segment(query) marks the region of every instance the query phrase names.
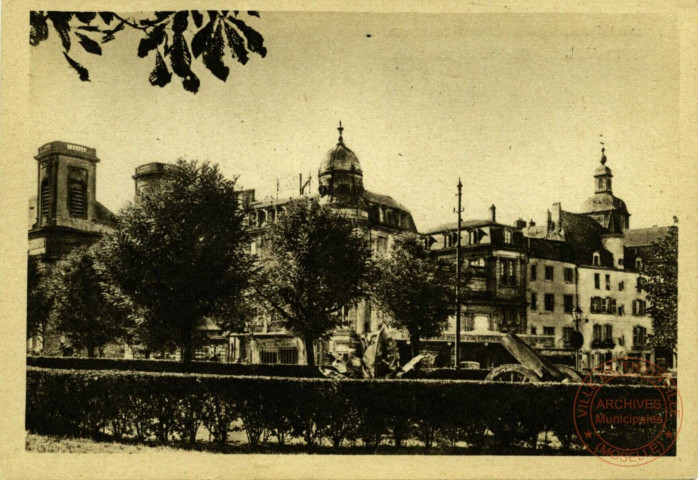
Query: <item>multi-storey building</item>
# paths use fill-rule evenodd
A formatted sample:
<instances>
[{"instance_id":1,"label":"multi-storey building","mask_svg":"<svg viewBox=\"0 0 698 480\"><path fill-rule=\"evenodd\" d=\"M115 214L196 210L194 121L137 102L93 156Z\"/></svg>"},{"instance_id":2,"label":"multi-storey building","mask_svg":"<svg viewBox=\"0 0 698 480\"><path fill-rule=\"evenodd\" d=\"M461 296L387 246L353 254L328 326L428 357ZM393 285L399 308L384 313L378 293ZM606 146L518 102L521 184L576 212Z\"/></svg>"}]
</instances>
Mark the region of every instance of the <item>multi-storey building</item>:
<instances>
[{"instance_id":1,"label":"multi-storey building","mask_svg":"<svg viewBox=\"0 0 698 480\"><path fill-rule=\"evenodd\" d=\"M628 229L630 215L624 202L611 193L611 169L606 166L607 158L603 153L600 167L595 170L595 194L584 203L582 215L564 211L559 203L554 204L545 225L530 224L524 231L527 241L529 257L528 280L528 308L529 332L534 333L543 332L555 336L555 353L574 355L570 345L570 335L577 327L572 312L579 307L582 313L578 328L584 336L584 343L579 352L579 365L583 368L591 368L619 357L633 356L655 361L654 351L646 344L651 331L651 318L646 315L646 297L638 287L642 256L647 254L646 246L660 237L664 229L644 229L637 231Z\"/></svg>"},{"instance_id":2,"label":"multi-storey building","mask_svg":"<svg viewBox=\"0 0 698 480\"><path fill-rule=\"evenodd\" d=\"M252 238L251 252L262 258L268 254L268 246L265 241L265 233L283 213L290 203L310 199L315 199L354 220L358 229L363 232L375 255L389 251L392 247L395 235L406 232L416 233L416 226L408 209L390 197L365 190L363 184L363 171L357 155L343 142L343 128L340 123L338 141L321 162L318 172L318 193L282 199L276 198L256 200L254 191L244 192L250 207L248 219ZM286 331L271 323L266 315L261 314L250 323L247 333L233 334L232 347L232 358L236 361L256 363L302 363L305 358L303 342ZM329 350L340 353L354 351L356 347L356 336L378 330L384 316L365 299L344 307L340 313L342 326L334 332L329 342L320 342L315 350L317 355L316 362L322 363L324 352Z\"/></svg>"}]
</instances>

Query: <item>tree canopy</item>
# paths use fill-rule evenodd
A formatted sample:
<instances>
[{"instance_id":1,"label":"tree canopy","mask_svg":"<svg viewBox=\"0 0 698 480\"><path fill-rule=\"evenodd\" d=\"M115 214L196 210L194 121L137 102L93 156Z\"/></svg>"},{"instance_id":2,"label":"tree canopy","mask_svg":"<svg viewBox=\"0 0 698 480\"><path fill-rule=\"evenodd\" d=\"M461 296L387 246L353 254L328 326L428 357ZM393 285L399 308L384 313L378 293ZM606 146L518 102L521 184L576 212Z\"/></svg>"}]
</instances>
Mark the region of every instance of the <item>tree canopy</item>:
<instances>
[{"instance_id":1,"label":"tree canopy","mask_svg":"<svg viewBox=\"0 0 698 480\"><path fill-rule=\"evenodd\" d=\"M69 339L73 347L87 350L88 357L93 357L99 349L109 342L124 338L130 330L128 310L122 308L117 299L113 298L104 282L103 268L100 257L100 243L88 248L79 248L70 253L65 259L57 263L43 284L51 301L50 321L55 331L62 333Z\"/></svg>"},{"instance_id":2,"label":"tree canopy","mask_svg":"<svg viewBox=\"0 0 698 480\"><path fill-rule=\"evenodd\" d=\"M329 333L338 325L340 318L337 314L341 308L355 301L362 295L370 257L370 250L362 233L357 230L353 221L314 200L290 204L267 233L268 253L260 261L260 271L254 287L262 304L270 315L276 316L284 327L304 340L307 364L314 365L314 349L313 342Z\"/></svg>"},{"instance_id":3,"label":"tree canopy","mask_svg":"<svg viewBox=\"0 0 698 480\"><path fill-rule=\"evenodd\" d=\"M47 286L47 279L50 273L48 265L41 262L38 257L28 256L27 284L27 330L26 334L28 339L34 336L42 335L50 314L51 308L51 301L50 292Z\"/></svg>"},{"instance_id":4,"label":"tree canopy","mask_svg":"<svg viewBox=\"0 0 698 480\"><path fill-rule=\"evenodd\" d=\"M154 60L154 68L149 77L151 85L162 87L170 83L173 73L181 78L184 90L197 93L201 82L193 68L193 60L200 57L203 64L215 77L226 82L230 69L224 60L227 54L242 65L247 63L250 52L266 57L263 36L244 21L237 10L212 11L184 10L180 11L156 11L139 19L126 17L111 11L86 12L30 11L30 45L37 46L49 37L49 23L61 41L64 58L82 81L90 81L88 69L74 59L69 53L76 40L85 52L95 55L103 55L102 45L113 40L126 29L138 31L142 36L135 52L141 58L152 56ZM259 12L247 11L248 16L259 17Z\"/></svg>"},{"instance_id":5,"label":"tree canopy","mask_svg":"<svg viewBox=\"0 0 698 480\"><path fill-rule=\"evenodd\" d=\"M676 353L677 333L678 293L678 226L670 227L668 234L652 246L641 271L640 286L646 293L648 302L647 313L652 318L653 334L650 341L652 346L656 348L666 348Z\"/></svg>"},{"instance_id":6,"label":"tree canopy","mask_svg":"<svg viewBox=\"0 0 698 480\"><path fill-rule=\"evenodd\" d=\"M393 251L375 260L375 269L371 283L371 297L376 305L388 315L388 323L394 327L409 331L412 356L419 354L421 339L440 335L448 323L448 319L455 311L455 268L453 264L430 257L429 253L418 236L411 234L396 237Z\"/></svg>"},{"instance_id":7,"label":"tree canopy","mask_svg":"<svg viewBox=\"0 0 698 480\"><path fill-rule=\"evenodd\" d=\"M141 340L151 349L181 346L183 362L191 361L197 341L196 328L207 318L212 318L222 329L233 330L239 317L234 314L243 300L242 296L248 285L251 260L247 252L248 238L244 225L245 211L240 202L235 180L225 179L217 165L180 160L167 173L161 182L150 186L120 212L115 232L106 238L105 249L111 282L131 299L141 318L139 329Z\"/></svg>"}]
</instances>

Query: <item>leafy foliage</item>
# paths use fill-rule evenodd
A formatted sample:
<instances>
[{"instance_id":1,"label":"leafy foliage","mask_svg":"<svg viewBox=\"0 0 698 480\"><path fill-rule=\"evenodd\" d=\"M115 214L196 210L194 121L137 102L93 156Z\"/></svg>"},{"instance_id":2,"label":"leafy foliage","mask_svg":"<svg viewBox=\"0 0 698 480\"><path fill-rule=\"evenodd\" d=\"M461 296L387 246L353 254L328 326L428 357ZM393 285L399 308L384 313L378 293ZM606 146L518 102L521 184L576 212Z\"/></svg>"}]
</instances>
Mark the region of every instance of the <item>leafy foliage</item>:
<instances>
[{"instance_id":1,"label":"leafy foliage","mask_svg":"<svg viewBox=\"0 0 698 480\"><path fill-rule=\"evenodd\" d=\"M313 200L290 204L268 233L270 255L263 259L255 287L263 307L272 315L277 315L283 326L304 340L308 365L314 365L313 341L325 335L338 325L339 318L336 314L342 307L356 300L363 292L363 281L368 271L370 252L366 241L356 230L352 221Z\"/></svg>"},{"instance_id":2,"label":"leafy foliage","mask_svg":"<svg viewBox=\"0 0 698 480\"><path fill-rule=\"evenodd\" d=\"M42 335L50 314L52 300L46 284L50 273L48 265L44 264L36 257L28 257L27 320L27 339L37 335Z\"/></svg>"},{"instance_id":3,"label":"leafy foliage","mask_svg":"<svg viewBox=\"0 0 698 480\"><path fill-rule=\"evenodd\" d=\"M227 51L231 58L245 66L249 58L248 51L265 57L267 52L262 35L240 18L240 11L191 11L157 11L145 18L139 19L126 18L115 12L76 12L30 11L30 45L37 46L49 37L49 22L60 39L64 56L70 67L77 72L81 81L89 81L89 71L69 55L73 40L77 39L81 47L87 52L94 55L102 55L102 44L113 41L118 33L127 29L136 30L142 33L137 49L137 57L146 58L154 52L154 68L149 77L150 85L163 87L171 83L172 73L181 78L184 89L193 93L198 91L200 84L198 76L192 71L192 56L196 59L201 58L203 64L214 76L223 81L227 80L230 70L224 61ZM259 18L259 12L249 10L246 15Z\"/></svg>"},{"instance_id":4,"label":"leafy foliage","mask_svg":"<svg viewBox=\"0 0 698 480\"><path fill-rule=\"evenodd\" d=\"M413 356L419 354L420 339L429 337L438 336L447 325L448 318L455 310L455 299L454 288L455 277L453 265L431 257L421 241L416 235L404 235L396 238L393 252L376 260L374 276L371 283L371 296L375 303L385 312L389 314L389 322L393 327L406 329L410 335Z\"/></svg>"},{"instance_id":5,"label":"leafy foliage","mask_svg":"<svg viewBox=\"0 0 698 480\"><path fill-rule=\"evenodd\" d=\"M646 291L649 304L646 312L652 317L653 335L650 341L655 348L665 348L676 351L677 336L678 272L678 226L670 227L668 234L662 239L652 245L647 259L641 272L640 283L641 290Z\"/></svg>"},{"instance_id":6,"label":"leafy foliage","mask_svg":"<svg viewBox=\"0 0 698 480\"><path fill-rule=\"evenodd\" d=\"M248 436L248 448L259 452L262 443L275 436L278 446L294 437L302 439L308 449L325 439L335 453L342 444L352 444L358 439L372 451L391 442L396 448L417 441L426 447L443 438L451 449L463 441L477 453L529 452L540 449L537 438L541 432L552 432L562 441L566 453L571 449L584 454L571 413L579 385L558 383L516 384L501 382L415 380L353 380L333 381L328 379L251 377L161 373L56 370L27 367L27 431L45 434L103 435L109 431L116 440L125 435L138 440L177 445L182 438L191 443L193 429L200 423L211 433L214 441L224 447L229 432L242 428ZM656 386L609 385L605 386L618 398L638 398L656 391ZM607 435L611 429L621 445L637 437L637 426L597 425L600 435Z\"/></svg>"},{"instance_id":7,"label":"leafy foliage","mask_svg":"<svg viewBox=\"0 0 698 480\"><path fill-rule=\"evenodd\" d=\"M56 331L65 334L74 347L87 349L88 356L93 357L98 349L108 342L124 338L129 330L129 311L119 304L105 284L100 255L100 243L86 249L76 249L62 261L58 263L45 283L47 294L52 299L50 319Z\"/></svg>"},{"instance_id":8,"label":"leafy foliage","mask_svg":"<svg viewBox=\"0 0 698 480\"><path fill-rule=\"evenodd\" d=\"M251 261L247 252L247 235L243 227L244 210L239 201L235 181L224 178L218 167L205 162L179 160L166 174L162 182L151 186L120 212L115 232L106 238L105 247L110 282L131 299L141 316L139 327L140 338L149 348L156 349L177 346L183 348L183 361L191 361L196 339L196 328L206 317L215 318L221 328L234 329L237 317L229 314L240 305L242 292L247 288Z\"/></svg>"}]
</instances>

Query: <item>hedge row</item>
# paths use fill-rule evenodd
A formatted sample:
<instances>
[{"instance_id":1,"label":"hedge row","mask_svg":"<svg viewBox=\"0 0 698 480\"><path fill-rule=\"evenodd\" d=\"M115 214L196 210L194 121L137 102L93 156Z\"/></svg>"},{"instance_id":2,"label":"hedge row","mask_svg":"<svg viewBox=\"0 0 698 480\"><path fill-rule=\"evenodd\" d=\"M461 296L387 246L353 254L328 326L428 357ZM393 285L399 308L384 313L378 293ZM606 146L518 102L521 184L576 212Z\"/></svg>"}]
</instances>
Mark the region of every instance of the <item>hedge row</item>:
<instances>
[{"instance_id":1,"label":"hedge row","mask_svg":"<svg viewBox=\"0 0 698 480\"><path fill-rule=\"evenodd\" d=\"M26 430L38 434L89 436L110 434L117 440L128 438L165 444L196 443L200 426L208 431L213 442L226 445L231 431L244 430L249 446L255 447L264 441L284 445L294 436L309 446L324 445L336 447L359 444L373 448L386 443L401 447L408 441L430 447L438 443L452 447L463 441L474 451L504 452L512 448L538 448L539 433L554 434L565 449L581 450L574 428L572 408L577 386L561 384L511 384L495 382L420 380L349 380L335 381L324 379L217 376L135 372L41 369L29 367L27 375ZM643 388L623 385L612 388L624 389Z\"/></svg>"},{"instance_id":2,"label":"hedge row","mask_svg":"<svg viewBox=\"0 0 698 480\"><path fill-rule=\"evenodd\" d=\"M27 366L32 367L86 370L121 370L153 372L193 373L204 374L252 376L305 377L314 378L322 376L317 367L311 367L304 365L235 364L231 363L201 362L193 362L187 365L177 361L155 360L68 357L27 356Z\"/></svg>"}]
</instances>

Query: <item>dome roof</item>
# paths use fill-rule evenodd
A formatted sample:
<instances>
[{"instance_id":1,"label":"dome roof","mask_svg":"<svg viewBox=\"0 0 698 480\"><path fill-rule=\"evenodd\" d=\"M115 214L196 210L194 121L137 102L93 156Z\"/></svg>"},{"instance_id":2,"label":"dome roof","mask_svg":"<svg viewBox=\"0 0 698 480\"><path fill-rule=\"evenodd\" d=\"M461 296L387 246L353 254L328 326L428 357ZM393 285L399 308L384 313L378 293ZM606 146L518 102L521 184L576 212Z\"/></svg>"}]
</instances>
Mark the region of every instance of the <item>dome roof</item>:
<instances>
[{"instance_id":1,"label":"dome roof","mask_svg":"<svg viewBox=\"0 0 698 480\"><path fill-rule=\"evenodd\" d=\"M320 167L320 175L331 172L342 171L357 173L357 174L362 175L361 167L358 158L352 150L345 146L341 139L340 142L332 149L328 152Z\"/></svg>"},{"instance_id":2,"label":"dome roof","mask_svg":"<svg viewBox=\"0 0 698 480\"><path fill-rule=\"evenodd\" d=\"M586 213L597 212L612 210L627 212L627 208L624 201L610 193L605 192L603 193L598 193L588 199L583 203L582 212Z\"/></svg>"},{"instance_id":3,"label":"dome roof","mask_svg":"<svg viewBox=\"0 0 698 480\"><path fill-rule=\"evenodd\" d=\"M598 167L597 167L595 171L594 176L604 176L609 175L607 176L612 176L611 169L603 164Z\"/></svg>"}]
</instances>

